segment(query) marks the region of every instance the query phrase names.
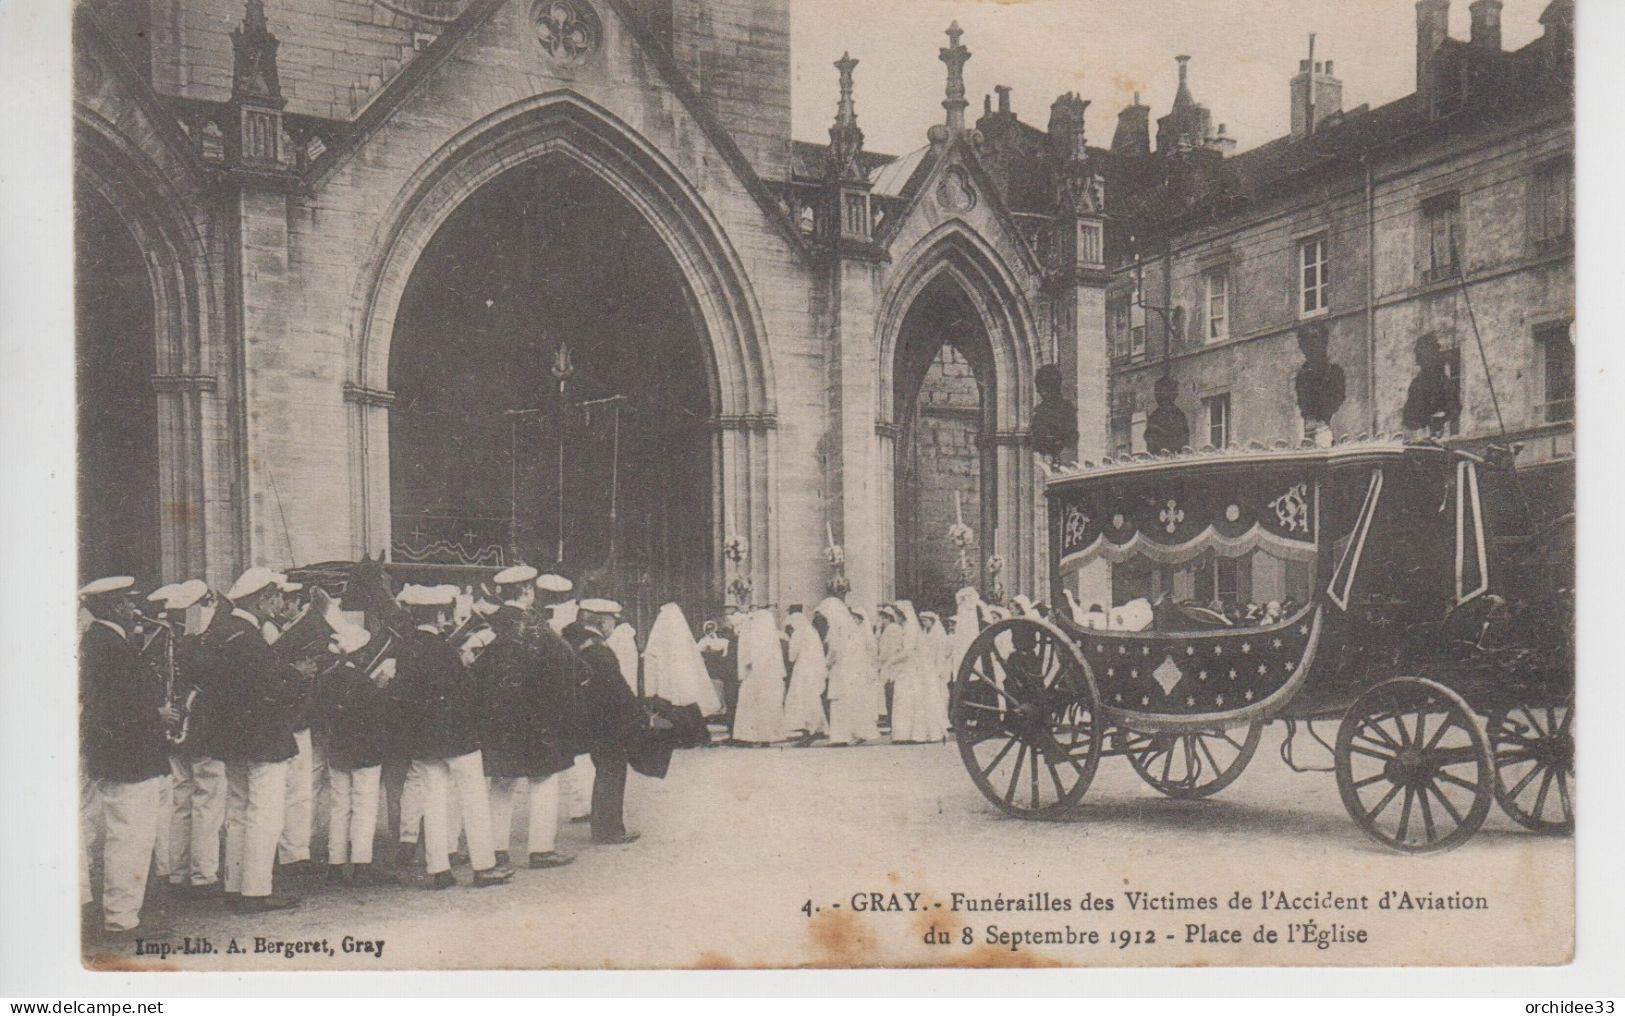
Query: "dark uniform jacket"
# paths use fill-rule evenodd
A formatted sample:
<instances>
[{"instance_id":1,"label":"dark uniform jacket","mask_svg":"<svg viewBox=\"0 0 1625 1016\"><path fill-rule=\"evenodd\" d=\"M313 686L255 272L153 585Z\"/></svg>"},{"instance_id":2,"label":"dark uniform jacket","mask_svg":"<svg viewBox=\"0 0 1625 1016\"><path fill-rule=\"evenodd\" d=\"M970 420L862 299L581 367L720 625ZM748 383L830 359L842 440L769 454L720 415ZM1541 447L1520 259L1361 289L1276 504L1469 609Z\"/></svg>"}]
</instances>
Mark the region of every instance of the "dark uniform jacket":
<instances>
[{"instance_id":1,"label":"dark uniform jacket","mask_svg":"<svg viewBox=\"0 0 1625 1016\"><path fill-rule=\"evenodd\" d=\"M635 743L641 727L642 711L634 694L624 680L614 653L595 632L580 625L573 625L566 631L579 657L586 666L581 686L589 750L596 756L624 756Z\"/></svg>"},{"instance_id":2,"label":"dark uniform jacket","mask_svg":"<svg viewBox=\"0 0 1625 1016\"><path fill-rule=\"evenodd\" d=\"M183 706L189 693L194 693L186 722L186 737L182 745L170 745L170 753L185 759L218 758L214 727L220 710L219 667L213 650L200 635L182 635L177 639L175 647L176 676L175 691L177 708Z\"/></svg>"},{"instance_id":3,"label":"dark uniform jacket","mask_svg":"<svg viewBox=\"0 0 1625 1016\"><path fill-rule=\"evenodd\" d=\"M461 662L457 650L439 634L416 630L405 636L397 654L397 674L389 685L400 749L409 758L420 761L455 758L478 750L478 695Z\"/></svg>"},{"instance_id":4,"label":"dark uniform jacket","mask_svg":"<svg viewBox=\"0 0 1625 1016\"><path fill-rule=\"evenodd\" d=\"M292 735L294 714L301 677L290 665L282 661L264 639L259 627L234 613L210 627L204 644L213 651L213 664L218 667L218 708L212 712L210 742L220 759L238 763L263 763L284 761L296 755L297 747Z\"/></svg>"},{"instance_id":5,"label":"dark uniform jacket","mask_svg":"<svg viewBox=\"0 0 1625 1016\"><path fill-rule=\"evenodd\" d=\"M94 622L82 637L80 653L81 741L85 776L132 784L169 773L163 723L157 712L163 703L163 688L159 677L142 661L137 650L105 623Z\"/></svg>"},{"instance_id":6,"label":"dark uniform jacket","mask_svg":"<svg viewBox=\"0 0 1625 1016\"><path fill-rule=\"evenodd\" d=\"M386 721L387 703L385 692L352 663L343 662L317 677L313 729L324 738L328 764L334 768L347 771L381 765L384 759L387 739Z\"/></svg>"},{"instance_id":7,"label":"dark uniform jacket","mask_svg":"<svg viewBox=\"0 0 1625 1016\"><path fill-rule=\"evenodd\" d=\"M497 637L481 654L471 670L481 697L480 738L487 776L543 778L571 767L575 758L572 734L577 725L577 690L584 675L581 663L565 642L544 623L527 623L518 609L504 606L491 620Z\"/></svg>"}]
</instances>

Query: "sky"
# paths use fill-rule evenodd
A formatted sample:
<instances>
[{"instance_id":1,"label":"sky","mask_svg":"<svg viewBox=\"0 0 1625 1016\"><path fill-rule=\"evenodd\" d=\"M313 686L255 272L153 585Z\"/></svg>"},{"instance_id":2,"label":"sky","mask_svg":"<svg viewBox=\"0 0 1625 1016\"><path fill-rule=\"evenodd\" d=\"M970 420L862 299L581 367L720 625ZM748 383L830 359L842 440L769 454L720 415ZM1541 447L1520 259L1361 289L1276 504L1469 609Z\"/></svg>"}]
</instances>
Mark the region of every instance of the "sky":
<instances>
[{"instance_id":1,"label":"sky","mask_svg":"<svg viewBox=\"0 0 1625 1016\"><path fill-rule=\"evenodd\" d=\"M957 19L972 55L965 69L971 123L996 84L1012 85L1012 108L1025 122L1045 128L1051 101L1072 90L1091 102L1086 126L1091 144L1108 146L1118 113L1138 89L1154 120L1167 112L1177 84L1175 54L1189 54L1191 90L1244 150L1286 134L1289 127L1289 81L1307 52L1309 32L1316 33L1316 61L1332 60L1343 84L1344 108L1385 103L1415 90L1415 0L791 0L793 135L800 140L826 142L838 95L834 61L847 51L860 61L856 74L857 112L868 150L898 155L924 145L927 126L941 122L945 69L938 56L948 24ZM1502 44L1512 50L1541 35L1538 17L1550 0L1505 0ZM1468 0L1454 0L1450 12L1451 36L1466 39L1469 26Z\"/></svg>"}]
</instances>

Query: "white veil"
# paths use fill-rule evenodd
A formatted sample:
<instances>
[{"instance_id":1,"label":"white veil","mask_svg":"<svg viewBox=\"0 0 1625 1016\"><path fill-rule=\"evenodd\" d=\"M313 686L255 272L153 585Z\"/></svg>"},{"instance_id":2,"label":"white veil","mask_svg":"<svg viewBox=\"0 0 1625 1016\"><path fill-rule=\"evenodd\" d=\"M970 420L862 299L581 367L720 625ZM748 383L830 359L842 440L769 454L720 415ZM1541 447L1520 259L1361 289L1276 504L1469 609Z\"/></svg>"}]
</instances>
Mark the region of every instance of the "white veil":
<instances>
[{"instance_id":1,"label":"white veil","mask_svg":"<svg viewBox=\"0 0 1625 1016\"><path fill-rule=\"evenodd\" d=\"M709 716L722 711L699 648L679 606L668 602L660 610L652 627L643 658L645 675L646 694L663 698L675 705L698 705L702 715Z\"/></svg>"}]
</instances>

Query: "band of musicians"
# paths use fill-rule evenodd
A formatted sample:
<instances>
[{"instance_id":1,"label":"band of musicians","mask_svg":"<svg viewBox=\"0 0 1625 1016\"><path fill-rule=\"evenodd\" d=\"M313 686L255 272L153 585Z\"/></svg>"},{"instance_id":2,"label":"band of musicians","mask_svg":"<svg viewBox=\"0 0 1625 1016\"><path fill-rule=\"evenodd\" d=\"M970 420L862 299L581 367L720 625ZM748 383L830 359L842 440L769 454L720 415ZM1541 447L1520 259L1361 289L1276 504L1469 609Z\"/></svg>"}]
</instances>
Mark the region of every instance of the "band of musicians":
<instances>
[{"instance_id":1,"label":"band of musicians","mask_svg":"<svg viewBox=\"0 0 1625 1016\"><path fill-rule=\"evenodd\" d=\"M179 906L219 906L244 916L292 908L318 887L410 886L442 891L462 884L496 888L512 881L516 868L547 870L573 863L557 842L564 824L586 824L594 848L634 843L624 817L629 768L654 779L666 776L674 749L707 745L813 747L942 742L948 736L951 676L976 632L1009 614L966 587L947 621L906 601L861 611L833 594L811 609L738 606L694 629L675 602L660 608L645 637L634 631L613 599L578 596L571 579L523 565L502 568L477 586L392 584L379 562L362 561L335 590L260 566L248 569L222 593L197 579L144 591L127 575L97 579L81 588L81 900L86 928L111 937L161 934L141 917L155 891ZM1018 596L1011 609L1043 609Z\"/></svg>"},{"instance_id":2,"label":"band of musicians","mask_svg":"<svg viewBox=\"0 0 1625 1016\"><path fill-rule=\"evenodd\" d=\"M398 879L374 853L381 816L398 832L397 866L421 864L422 884L437 890L457 885L452 863L466 860L474 887L501 886L514 876L509 830L521 786L528 792L528 868L547 869L573 861L555 845L561 819L586 819L596 845L634 843L622 818L627 768L633 763L662 774L683 717L646 717L609 643L622 607L606 598L572 600L570 581L520 565L495 574L475 614L457 587L410 585L362 614L371 630L325 594L263 567L250 568L219 596L200 579L162 587L143 596L129 576L97 579L79 591L87 626L81 643L81 899L89 926L117 935L138 929L151 875L181 899L221 899L228 910L246 914L289 909L300 902L290 889L321 877L346 886L394 883ZM312 831L319 802L327 819L326 865L312 858Z\"/></svg>"}]
</instances>

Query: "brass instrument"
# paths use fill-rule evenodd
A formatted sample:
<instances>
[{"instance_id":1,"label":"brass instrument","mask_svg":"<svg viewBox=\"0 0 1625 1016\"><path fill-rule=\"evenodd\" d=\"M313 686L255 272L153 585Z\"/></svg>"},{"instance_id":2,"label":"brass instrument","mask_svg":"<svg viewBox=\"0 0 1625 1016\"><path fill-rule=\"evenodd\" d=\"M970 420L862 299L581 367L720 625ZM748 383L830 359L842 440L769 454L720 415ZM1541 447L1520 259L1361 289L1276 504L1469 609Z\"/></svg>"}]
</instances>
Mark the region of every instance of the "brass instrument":
<instances>
[{"instance_id":1,"label":"brass instrument","mask_svg":"<svg viewBox=\"0 0 1625 1016\"><path fill-rule=\"evenodd\" d=\"M179 719L166 724L165 738L171 745L180 746L187 740L191 713L198 691L196 687L189 688L183 700L176 700L176 682L178 675L176 656L176 635L172 625L162 620L137 613L138 621L156 628L152 635L144 644L141 655L163 682L165 706L179 713ZM164 641L161 661L152 661L150 654L161 637Z\"/></svg>"}]
</instances>

